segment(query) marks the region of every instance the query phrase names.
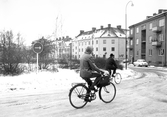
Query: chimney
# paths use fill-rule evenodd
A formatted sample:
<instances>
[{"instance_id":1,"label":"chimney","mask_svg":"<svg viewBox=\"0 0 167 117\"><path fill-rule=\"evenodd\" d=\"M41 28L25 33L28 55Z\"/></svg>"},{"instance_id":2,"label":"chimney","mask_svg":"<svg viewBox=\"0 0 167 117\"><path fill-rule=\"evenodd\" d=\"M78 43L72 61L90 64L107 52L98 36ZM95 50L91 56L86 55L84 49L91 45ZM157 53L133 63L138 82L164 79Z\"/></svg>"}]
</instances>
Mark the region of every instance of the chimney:
<instances>
[{"instance_id":1,"label":"chimney","mask_svg":"<svg viewBox=\"0 0 167 117\"><path fill-rule=\"evenodd\" d=\"M101 26L100 29L103 29L103 26Z\"/></svg>"},{"instance_id":2,"label":"chimney","mask_svg":"<svg viewBox=\"0 0 167 117\"><path fill-rule=\"evenodd\" d=\"M146 16L146 19L153 17L151 16Z\"/></svg>"},{"instance_id":3,"label":"chimney","mask_svg":"<svg viewBox=\"0 0 167 117\"><path fill-rule=\"evenodd\" d=\"M159 9L158 12L158 14L162 13L167 11L167 9Z\"/></svg>"},{"instance_id":4,"label":"chimney","mask_svg":"<svg viewBox=\"0 0 167 117\"><path fill-rule=\"evenodd\" d=\"M121 25L117 25L117 28L120 29L121 29Z\"/></svg>"},{"instance_id":5,"label":"chimney","mask_svg":"<svg viewBox=\"0 0 167 117\"><path fill-rule=\"evenodd\" d=\"M158 15L155 13L153 13L153 16Z\"/></svg>"},{"instance_id":6,"label":"chimney","mask_svg":"<svg viewBox=\"0 0 167 117\"><path fill-rule=\"evenodd\" d=\"M111 27L111 24L108 24L108 28Z\"/></svg>"},{"instance_id":7,"label":"chimney","mask_svg":"<svg viewBox=\"0 0 167 117\"><path fill-rule=\"evenodd\" d=\"M94 27L92 27L92 31L95 31L97 29Z\"/></svg>"},{"instance_id":8,"label":"chimney","mask_svg":"<svg viewBox=\"0 0 167 117\"><path fill-rule=\"evenodd\" d=\"M84 33L84 30L80 30L80 34Z\"/></svg>"},{"instance_id":9,"label":"chimney","mask_svg":"<svg viewBox=\"0 0 167 117\"><path fill-rule=\"evenodd\" d=\"M162 13L163 11L164 10L160 9L158 10L158 14Z\"/></svg>"}]
</instances>

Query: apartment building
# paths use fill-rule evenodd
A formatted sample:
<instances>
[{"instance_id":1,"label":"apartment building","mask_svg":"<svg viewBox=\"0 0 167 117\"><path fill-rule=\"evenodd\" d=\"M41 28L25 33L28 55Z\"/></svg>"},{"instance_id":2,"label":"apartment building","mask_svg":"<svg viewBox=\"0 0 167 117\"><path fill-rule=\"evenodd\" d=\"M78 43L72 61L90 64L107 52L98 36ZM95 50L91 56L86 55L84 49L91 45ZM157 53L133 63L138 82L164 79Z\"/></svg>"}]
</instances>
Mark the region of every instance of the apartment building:
<instances>
[{"instance_id":1,"label":"apartment building","mask_svg":"<svg viewBox=\"0 0 167 117\"><path fill-rule=\"evenodd\" d=\"M76 36L76 38L72 40L72 58L75 59L80 59L80 58L84 53L87 46L93 46L94 50L94 55L95 57L99 57L108 58L112 52L114 54L116 59L125 59L125 35L126 33L124 28L123 30L119 24L115 29L115 27L111 27L111 23L110 25L109 23L107 27L100 26L99 30L94 27L89 31L80 30L80 32L78 36Z\"/></svg>"},{"instance_id":2,"label":"apartment building","mask_svg":"<svg viewBox=\"0 0 167 117\"><path fill-rule=\"evenodd\" d=\"M66 36L67 37L60 37L56 39L55 43L56 47L55 58L60 59L66 58L67 59L71 59L72 55L72 51L71 42L72 39L70 37Z\"/></svg>"},{"instance_id":3,"label":"apartment building","mask_svg":"<svg viewBox=\"0 0 167 117\"><path fill-rule=\"evenodd\" d=\"M129 40L130 38L129 45L129 58L133 58L133 62L134 61L141 58L141 59L145 59L150 65L162 65L162 66L166 65L167 57L166 58L167 52L167 14L167 10L161 9L160 10L159 8L158 13L155 13L151 16L147 16L146 19L138 23L134 24L129 27L130 31Z\"/></svg>"}]
</instances>

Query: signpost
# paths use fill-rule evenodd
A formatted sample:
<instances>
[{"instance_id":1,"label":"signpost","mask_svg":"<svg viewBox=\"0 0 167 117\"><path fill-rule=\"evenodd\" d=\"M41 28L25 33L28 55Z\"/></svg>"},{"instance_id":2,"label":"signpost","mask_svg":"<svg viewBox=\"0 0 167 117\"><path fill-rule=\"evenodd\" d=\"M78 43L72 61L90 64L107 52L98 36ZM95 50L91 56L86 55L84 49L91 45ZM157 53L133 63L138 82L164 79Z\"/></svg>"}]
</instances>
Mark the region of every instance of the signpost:
<instances>
[{"instance_id":1,"label":"signpost","mask_svg":"<svg viewBox=\"0 0 167 117\"><path fill-rule=\"evenodd\" d=\"M37 57L37 74L38 72L38 54L42 52L43 50L43 46L40 42L36 42L33 46L33 51L36 53Z\"/></svg>"}]
</instances>

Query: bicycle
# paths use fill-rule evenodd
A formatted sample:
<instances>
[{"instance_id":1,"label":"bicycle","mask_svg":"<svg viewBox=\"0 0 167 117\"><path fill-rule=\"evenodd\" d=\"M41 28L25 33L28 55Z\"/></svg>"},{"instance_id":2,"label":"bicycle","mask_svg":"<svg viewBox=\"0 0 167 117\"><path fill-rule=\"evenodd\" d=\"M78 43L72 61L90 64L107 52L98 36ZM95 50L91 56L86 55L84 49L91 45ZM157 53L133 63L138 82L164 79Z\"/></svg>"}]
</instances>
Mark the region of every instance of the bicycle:
<instances>
[{"instance_id":1,"label":"bicycle","mask_svg":"<svg viewBox=\"0 0 167 117\"><path fill-rule=\"evenodd\" d=\"M96 99L96 92L94 90L90 90L87 85L87 83L72 83L72 88L70 90L69 95L69 99L70 103L74 108L79 109L84 107L87 103L92 101ZM97 90L98 93L99 91L99 98L105 103L109 103L113 101L116 95L116 89L115 85L111 82L111 78L108 85L106 86L100 86L100 83L101 79L103 76L98 80L98 81L96 85L97 87L98 92ZM91 78L93 83L95 81L93 80L92 79L94 79L95 78Z\"/></svg>"},{"instance_id":2,"label":"bicycle","mask_svg":"<svg viewBox=\"0 0 167 117\"><path fill-rule=\"evenodd\" d=\"M117 84L120 84L122 80L122 78L121 74L117 72L117 74L116 72L113 78L111 74L110 76L112 80L113 81Z\"/></svg>"}]
</instances>

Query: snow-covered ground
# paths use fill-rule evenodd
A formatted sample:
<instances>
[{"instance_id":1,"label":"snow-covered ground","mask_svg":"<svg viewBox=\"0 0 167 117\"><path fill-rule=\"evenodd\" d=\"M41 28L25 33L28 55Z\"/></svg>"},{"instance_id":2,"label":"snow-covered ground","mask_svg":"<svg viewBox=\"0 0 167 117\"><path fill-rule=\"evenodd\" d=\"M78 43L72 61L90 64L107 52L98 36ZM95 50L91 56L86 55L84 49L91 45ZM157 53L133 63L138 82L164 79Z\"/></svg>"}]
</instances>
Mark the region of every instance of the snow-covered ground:
<instances>
[{"instance_id":1,"label":"snow-covered ground","mask_svg":"<svg viewBox=\"0 0 167 117\"><path fill-rule=\"evenodd\" d=\"M87 104L84 108L76 110L70 104L68 98L69 90L71 87L71 83L76 82L84 82L74 70L64 69L59 69L59 72L55 73L44 71L39 71L38 74L34 72L29 74L25 74L18 76L10 77L12 76L0 77L0 111L0 117L54 117L82 117L80 116L88 117L92 116L99 117L107 117L111 116L116 117L152 117L167 117L167 105L166 107L167 97L167 87L166 83L167 83L166 77L161 77L161 74L156 74L156 68L149 68L152 69L151 72L147 72L146 68L142 68L137 70L142 73L135 72L131 69L123 70L116 70L121 74L124 81L120 84L116 86L117 92L116 97L113 102L108 104L104 104L99 98L92 102ZM167 71L162 70L164 75ZM165 69L163 68L157 68L158 69Z\"/></svg>"},{"instance_id":2,"label":"snow-covered ground","mask_svg":"<svg viewBox=\"0 0 167 117\"><path fill-rule=\"evenodd\" d=\"M73 70L67 69L59 69L59 72L55 72L39 71L38 73L34 72L28 74L24 74L17 76L6 76L0 77L0 92L1 96L9 96L12 94L30 94L35 92L35 93L39 92L37 93L47 92L55 90L59 91L66 90L70 88L72 83L77 82L85 82L79 75L79 73L77 73ZM128 69L126 70L117 70L117 72L121 73L123 80L137 76L137 75L139 75L132 70Z\"/></svg>"}]
</instances>

